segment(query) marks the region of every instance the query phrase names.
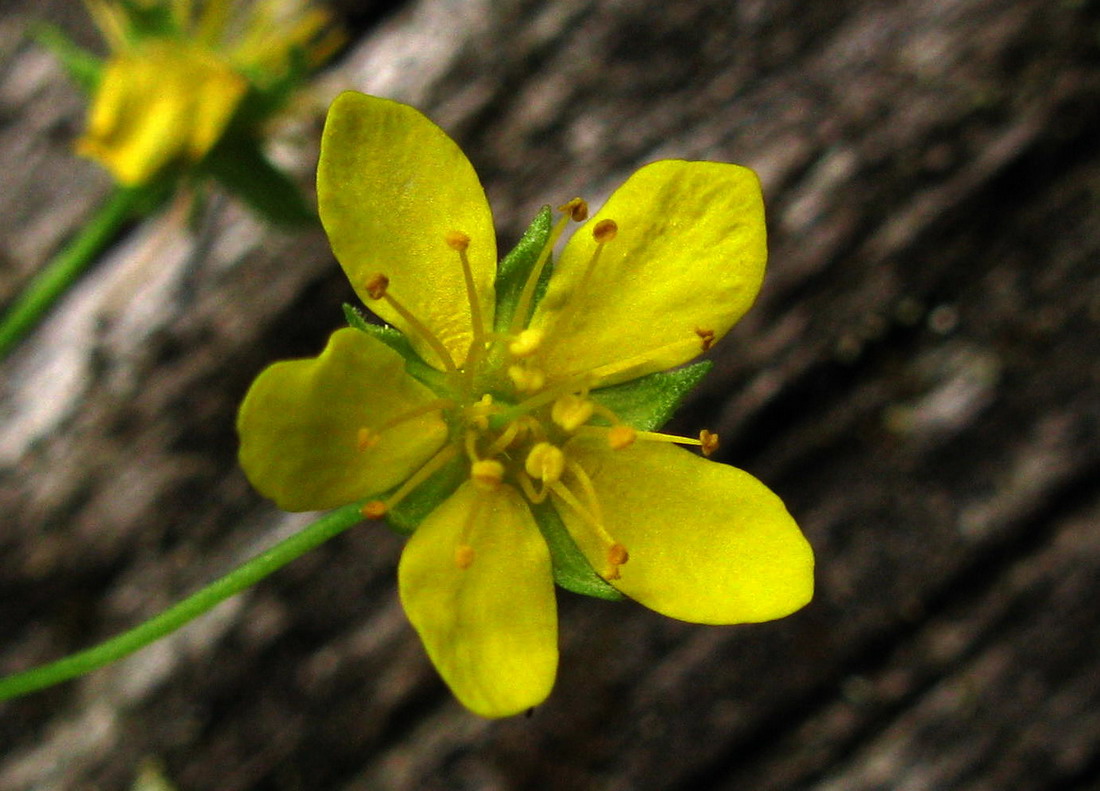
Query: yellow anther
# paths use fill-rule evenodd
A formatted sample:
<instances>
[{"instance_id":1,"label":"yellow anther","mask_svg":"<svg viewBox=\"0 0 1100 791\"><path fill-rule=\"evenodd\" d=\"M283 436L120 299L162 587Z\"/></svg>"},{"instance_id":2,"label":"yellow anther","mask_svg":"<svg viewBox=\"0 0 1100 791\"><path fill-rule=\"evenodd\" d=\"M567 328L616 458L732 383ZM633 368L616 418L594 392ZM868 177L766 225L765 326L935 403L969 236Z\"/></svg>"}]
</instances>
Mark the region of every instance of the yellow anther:
<instances>
[{"instance_id":1,"label":"yellow anther","mask_svg":"<svg viewBox=\"0 0 1100 791\"><path fill-rule=\"evenodd\" d=\"M374 500L365 504L360 510L363 517L369 520L379 520L383 518L387 512L388 508L384 502L378 500Z\"/></svg>"},{"instance_id":2,"label":"yellow anther","mask_svg":"<svg viewBox=\"0 0 1100 791\"><path fill-rule=\"evenodd\" d=\"M488 429L488 419L494 412L492 395L485 393L478 402L467 408L467 416L472 423L479 429L483 431Z\"/></svg>"},{"instance_id":3,"label":"yellow anther","mask_svg":"<svg viewBox=\"0 0 1100 791\"><path fill-rule=\"evenodd\" d=\"M637 438L637 431L631 427L626 425L619 425L611 427L608 431L608 438L609 446L615 450L620 450L628 447L634 443Z\"/></svg>"},{"instance_id":4,"label":"yellow anther","mask_svg":"<svg viewBox=\"0 0 1100 791\"><path fill-rule=\"evenodd\" d=\"M461 252L468 249L470 242L470 237L461 231L455 230L446 232L445 237L446 244L453 250Z\"/></svg>"},{"instance_id":5,"label":"yellow anther","mask_svg":"<svg viewBox=\"0 0 1100 791\"><path fill-rule=\"evenodd\" d=\"M715 341L715 334L713 330L708 329L696 328L695 331L696 335L701 339L702 345L702 351L705 352L709 350Z\"/></svg>"},{"instance_id":6,"label":"yellow anther","mask_svg":"<svg viewBox=\"0 0 1100 791\"><path fill-rule=\"evenodd\" d=\"M455 547L454 558L455 565L461 570L467 569L472 563L475 557L475 552L472 546L465 544L460 544Z\"/></svg>"},{"instance_id":7,"label":"yellow anther","mask_svg":"<svg viewBox=\"0 0 1100 791\"><path fill-rule=\"evenodd\" d=\"M574 394L567 394L558 398L553 404L551 410L551 420L567 432L571 433L584 424L593 416L594 406L591 401Z\"/></svg>"},{"instance_id":8,"label":"yellow anther","mask_svg":"<svg viewBox=\"0 0 1100 791\"><path fill-rule=\"evenodd\" d=\"M474 462L471 466L470 476L474 484L478 489L489 492L496 491L502 483L504 472L504 465L493 459L483 459Z\"/></svg>"},{"instance_id":9,"label":"yellow anther","mask_svg":"<svg viewBox=\"0 0 1100 791\"><path fill-rule=\"evenodd\" d=\"M367 279L364 288L372 300L382 299L386 294L390 282L388 277L380 272Z\"/></svg>"},{"instance_id":10,"label":"yellow anther","mask_svg":"<svg viewBox=\"0 0 1100 791\"><path fill-rule=\"evenodd\" d=\"M719 438L717 433L705 429L700 432L699 439L703 455L710 457L719 447Z\"/></svg>"},{"instance_id":11,"label":"yellow anther","mask_svg":"<svg viewBox=\"0 0 1100 791\"><path fill-rule=\"evenodd\" d=\"M561 449L547 442L538 442L528 453L525 463L525 470L529 476L546 484L553 484L559 481L565 467L565 458Z\"/></svg>"},{"instance_id":12,"label":"yellow anther","mask_svg":"<svg viewBox=\"0 0 1100 791\"><path fill-rule=\"evenodd\" d=\"M356 440L356 448L358 452L363 452L377 444L379 436L370 429L366 427L362 427L358 429Z\"/></svg>"},{"instance_id":13,"label":"yellow anther","mask_svg":"<svg viewBox=\"0 0 1100 791\"><path fill-rule=\"evenodd\" d=\"M517 358L524 358L528 357L537 351L541 344L544 336L543 330L537 329L525 329L510 343L508 348L511 355Z\"/></svg>"},{"instance_id":14,"label":"yellow anther","mask_svg":"<svg viewBox=\"0 0 1100 791\"><path fill-rule=\"evenodd\" d=\"M588 216L588 206L585 200L577 197L558 207L559 211L569 214L571 219L575 222L583 222Z\"/></svg>"},{"instance_id":15,"label":"yellow anther","mask_svg":"<svg viewBox=\"0 0 1100 791\"><path fill-rule=\"evenodd\" d=\"M593 237L598 244L603 244L614 239L617 233L617 223L609 219L605 219L597 223L593 230Z\"/></svg>"},{"instance_id":16,"label":"yellow anther","mask_svg":"<svg viewBox=\"0 0 1100 791\"><path fill-rule=\"evenodd\" d=\"M508 367L508 374L518 392L525 393L533 393L542 389L545 383L545 375L541 369L526 366L516 365Z\"/></svg>"}]
</instances>

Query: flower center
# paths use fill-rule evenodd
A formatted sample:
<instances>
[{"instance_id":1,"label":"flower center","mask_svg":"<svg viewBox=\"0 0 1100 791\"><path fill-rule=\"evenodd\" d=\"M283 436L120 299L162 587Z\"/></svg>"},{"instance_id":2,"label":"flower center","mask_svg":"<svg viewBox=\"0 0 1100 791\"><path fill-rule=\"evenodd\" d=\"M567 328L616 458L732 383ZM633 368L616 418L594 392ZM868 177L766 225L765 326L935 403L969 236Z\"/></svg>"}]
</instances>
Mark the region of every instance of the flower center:
<instances>
[{"instance_id":1,"label":"flower center","mask_svg":"<svg viewBox=\"0 0 1100 791\"><path fill-rule=\"evenodd\" d=\"M451 427L451 441L387 498L364 505L363 515L376 520L451 460L465 454L472 483L480 494L479 504L503 486L515 487L534 505L552 497L558 509L569 509L577 518L569 522L591 532L605 549L605 564L596 571L610 581L621 577L620 567L629 561L629 550L609 533L597 489L587 471L569 452L574 437L597 436L616 452L643 440L698 445L707 456L718 448L717 436L705 430L695 439L635 429L592 396L590 391L609 375L618 374L652 357L653 352L589 370L549 378L539 361L554 343L570 342L570 330L577 317L579 300L568 301L548 327L527 328L536 287L552 251L569 221L582 222L589 212L583 199L575 199L558 208L562 215L528 274L507 333L490 333L466 251L475 241L459 229L447 233L443 242L456 253L465 283L472 324L472 341L465 360L460 366L435 334L389 292L389 278L379 272L365 284L370 299L386 301L441 359L452 393L372 428L361 428L354 442L360 450L369 449L381 434L427 412L441 412ZM583 293L597 270L605 245L613 244L619 229L615 221L605 218L591 229L596 245L578 282L577 293ZM464 570L476 562L475 542L481 504L466 519L453 555L456 566ZM713 331L697 329L693 342L704 352L714 340Z\"/></svg>"}]
</instances>

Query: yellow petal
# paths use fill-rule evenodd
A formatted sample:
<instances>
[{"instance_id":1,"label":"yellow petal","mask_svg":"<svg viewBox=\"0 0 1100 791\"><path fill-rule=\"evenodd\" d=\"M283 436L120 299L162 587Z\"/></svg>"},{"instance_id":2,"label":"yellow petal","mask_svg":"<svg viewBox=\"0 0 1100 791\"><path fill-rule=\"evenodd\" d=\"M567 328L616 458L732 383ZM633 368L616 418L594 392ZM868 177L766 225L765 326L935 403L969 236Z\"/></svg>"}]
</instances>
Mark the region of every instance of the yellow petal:
<instances>
[{"instance_id":1,"label":"yellow petal","mask_svg":"<svg viewBox=\"0 0 1100 791\"><path fill-rule=\"evenodd\" d=\"M713 462L670 444L640 441L625 450L611 450L602 439L576 438L565 448L569 458L578 462L592 479L610 536L625 547L630 557L619 569L621 578L611 582L616 588L650 608L677 619L710 624L757 622L780 618L801 608L811 599L813 590L813 552L779 498L751 475L735 468ZM554 501L570 533L598 572L607 568L607 543L564 502Z\"/></svg>"},{"instance_id":2,"label":"yellow petal","mask_svg":"<svg viewBox=\"0 0 1100 791\"><path fill-rule=\"evenodd\" d=\"M446 243L447 235L457 230L471 238L467 252L484 327L492 326L496 248L491 212L480 181L461 149L438 127L415 109L399 103L348 91L337 98L330 109L324 131L317 177L319 212L335 254L356 291L372 311L403 331L426 361L439 367L439 357L401 315L381 300L371 300L365 285L378 272L389 277L389 292L434 333L459 366L464 361L473 336L472 316L459 254Z\"/></svg>"},{"instance_id":3,"label":"yellow petal","mask_svg":"<svg viewBox=\"0 0 1100 791\"><path fill-rule=\"evenodd\" d=\"M547 375L554 378L611 365L605 384L675 367L702 353L702 341L697 331L711 332L717 340L751 307L762 282L767 254L762 196L757 176L750 170L732 164L664 160L642 167L614 192L602 209L570 238L552 275L547 294L530 323L551 333L541 365ZM605 244L587 279L585 274L598 247L592 231L605 219L617 223L617 234Z\"/></svg>"},{"instance_id":4,"label":"yellow petal","mask_svg":"<svg viewBox=\"0 0 1100 791\"><path fill-rule=\"evenodd\" d=\"M382 422L433 401L434 394L404 372L404 360L386 345L350 327L335 332L320 357L275 363L264 370L252 385L239 411L240 463L254 487L287 511L318 510L345 505L395 487L417 469L446 440L447 428L437 412L420 415L381 433L375 445L360 450L360 429L378 427Z\"/></svg>"},{"instance_id":5,"label":"yellow petal","mask_svg":"<svg viewBox=\"0 0 1100 791\"><path fill-rule=\"evenodd\" d=\"M553 686L557 664L557 619L549 551L523 498L507 484L492 492L481 491L468 481L423 522L406 545L399 565L399 587L403 606L439 673L465 707L486 718L514 715L544 701ZM456 550L467 565L463 569L456 560Z\"/></svg>"},{"instance_id":6,"label":"yellow petal","mask_svg":"<svg viewBox=\"0 0 1100 791\"><path fill-rule=\"evenodd\" d=\"M149 42L140 48L113 57L106 66L90 110L87 131L77 144L78 153L98 161L110 170L119 183L130 186L146 183L169 165L178 161L197 162L217 143L246 91L248 82L228 65L205 51L179 42L157 40Z\"/></svg>"}]
</instances>

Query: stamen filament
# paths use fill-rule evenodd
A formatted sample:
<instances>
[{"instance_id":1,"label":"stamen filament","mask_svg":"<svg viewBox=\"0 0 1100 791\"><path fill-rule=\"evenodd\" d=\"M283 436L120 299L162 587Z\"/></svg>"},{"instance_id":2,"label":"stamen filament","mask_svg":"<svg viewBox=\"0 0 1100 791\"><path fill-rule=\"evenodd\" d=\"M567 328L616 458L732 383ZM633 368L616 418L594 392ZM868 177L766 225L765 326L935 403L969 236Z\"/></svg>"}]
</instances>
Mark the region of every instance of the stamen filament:
<instances>
[{"instance_id":1,"label":"stamen filament","mask_svg":"<svg viewBox=\"0 0 1100 791\"><path fill-rule=\"evenodd\" d=\"M555 400L563 395L579 391L586 392L589 385L589 378L587 374L583 373L577 376L567 378L530 397L494 416L493 420L498 425L503 425L519 418Z\"/></svg>"},{"instance_id":2,"label":"stamen filament","mask_svg":"<svg viewBox=\"0 0 1100 791\"><path fill-rule=\"evenodd\" d=\"M449 246L458 253L461 263L468 302L470 307L473 339L470 351L468 355L468 370L471 377L476 369L481 356L484 352L486 331L479 298L471 266L468 258L467 251L470 241L470 237L460 231L452 231L447 234L446 241Z\"/></svg>"},{"instance_id":3,"label":"stamen filament","mask_svg":"<svg viewBox=\"0 0 1100 791\"><path fill-rule=\"evenodd\" d=\"M475 551L471 543L471 539L477 519L483 506L485 500L484 496L476 496L460 530L459 540L455 547L454 558L456 566L462 570L466 569L474 562L476 555Z\"/></svg>"},{"instance_id":4,"label":"stamen filament","mask_svg":"<svg viewBox=\"0 0 1100 791\"><path fill-rule=\"evenodd\" d=\"M357 442L360 450L364 450L374 445L381 434L401 424L426 414L454 407L456 403L450 399L435 399L420 406L390 418L374 427L360 427L357 437Z\"/></svg>"},{"instance_id":5,"label":"stamen filament","mask_svg":"<svg viewBox=\"0 0 1100 791\"><path fill-rule=\"evenodd\" d=\"M597 224L593 232L597 245L573 294L583 294L596 267L606 243L614 238L617 227L612 220L604 220ZM567 329L573 321L582 301L574 298L567 301L566 305L545 330L544 342L549 340L553 336Z\"/></svg>"},{"instance_id":6,"label":"stamen filament","mask_svg":"<svg viewBox=\"0 0 1100 791\"><path fill-rule=\"evenodd\" d=\"M693 337L669 343L651 350L611 363L592 369L589 372L598 382L653 361L667 353L677 353L694 348L697 354L704 352L709 348L708 340L694 333Z\"/></svg>"},{"instance_id":7,"label":"stamen filament","mask_svg":"<svg viewBox=\"0 0 1100 791\"><path fill-rule=\"evenodd\" d=\"M458 446L449 443L424 464L385 500L374 500L367 503L362 507L361 512L365 518L377 520L382 517L417 487L455 457L459 451Z\"/></svg>"},{"instance_id":8,"label":"stamen filament","mask_svg":"<svg viewBox=\"0 0 1100 791\"><path fill-rule=\"evenodd\" d=\"M447 371L452 373L457 371L457 367L450 353L436 335L401 303L388 293L389 279L383 274L379 273L370 278L365 285L365 289L372 300L383 299L405 320L411 330L420 336L436 353Z\"/></svg>"},{"instance_id":9,"label":"stamen filament","mask_svg":"<svg viewBox=\"0 0 1100 791\"><path fill-rule=\"evenodd\" d=\"M570 219L577 216L581 216L581 221L586 213L586 206L583 213L578 212L574 202L580 199L575 199L559 208L565 213L554 226L548 239L535 264L532 268L525 283L509 328L509 334L517 335L526 323L534 293L543 271L552 251Z\"/></svg>"}]
</instances>

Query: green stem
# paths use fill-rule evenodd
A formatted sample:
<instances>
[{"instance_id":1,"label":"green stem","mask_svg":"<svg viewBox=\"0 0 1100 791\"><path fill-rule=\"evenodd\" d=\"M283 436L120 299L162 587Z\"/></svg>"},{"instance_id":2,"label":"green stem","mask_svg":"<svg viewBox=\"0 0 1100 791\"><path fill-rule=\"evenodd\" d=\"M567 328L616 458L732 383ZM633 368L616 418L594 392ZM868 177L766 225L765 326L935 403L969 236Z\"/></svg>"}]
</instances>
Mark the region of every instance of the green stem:
<instances>
[{"instance_id":1,"label":"green stem","mask_svg":"<svg viewBox=\"0 0 1100 791\"><path fill-rule=\"evenodd\" d=\"M295 534L241 565L226 575L161 613L132 629L93 647L45 665L0 679L0 701L11 699L79 676L127 656L176 630L228 598L253 585L307 552L362 521L359 504L354 504L331 511Z\"/></svg>"},{"instance_id":2,"label":"green stem","mask_svg":"<svg viewBox=\"0 0 1100 791\"><path fill-rule=\"evenodd\" d=\"M40 318L114 238L124 224L138 214L150 211L160 203L147 188L117 188L99 211L76 235L33 279L0 320L0 358L6 355L11 348Z\"/></svg>"}]
</instances>

